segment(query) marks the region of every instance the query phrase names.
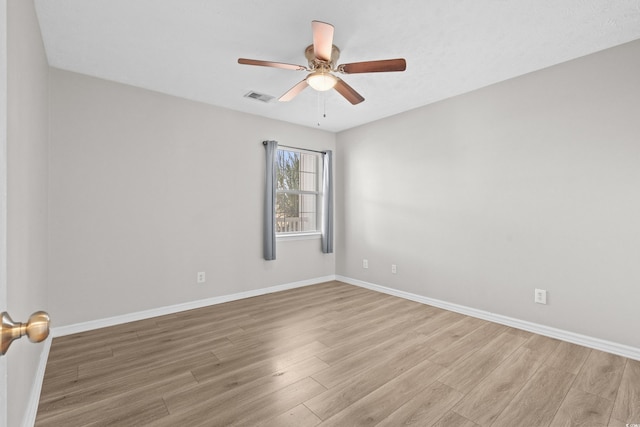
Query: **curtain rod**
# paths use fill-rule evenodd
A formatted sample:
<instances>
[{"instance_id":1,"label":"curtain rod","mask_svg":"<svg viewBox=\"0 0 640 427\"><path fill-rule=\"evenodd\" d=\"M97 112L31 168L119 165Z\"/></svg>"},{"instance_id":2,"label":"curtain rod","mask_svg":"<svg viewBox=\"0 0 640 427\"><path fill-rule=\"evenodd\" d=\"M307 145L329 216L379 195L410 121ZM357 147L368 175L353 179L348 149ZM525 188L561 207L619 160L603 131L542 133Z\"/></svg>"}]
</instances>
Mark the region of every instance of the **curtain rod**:
<instances>
[{"instance_id":1,"label":"curtain rod","mask_svg":"<svg viewBox=\"0 0 640 427\"><path fill-rule=\"evenodd\" d=\"M293 149L306 151L324 154L326 154L326 151L321 151L304 148L299 147L295 147L284 145L278 144L278 147L290 148ZM267 141L263 141L263 145L267 145Z\"/></svg>"}]
</instances>

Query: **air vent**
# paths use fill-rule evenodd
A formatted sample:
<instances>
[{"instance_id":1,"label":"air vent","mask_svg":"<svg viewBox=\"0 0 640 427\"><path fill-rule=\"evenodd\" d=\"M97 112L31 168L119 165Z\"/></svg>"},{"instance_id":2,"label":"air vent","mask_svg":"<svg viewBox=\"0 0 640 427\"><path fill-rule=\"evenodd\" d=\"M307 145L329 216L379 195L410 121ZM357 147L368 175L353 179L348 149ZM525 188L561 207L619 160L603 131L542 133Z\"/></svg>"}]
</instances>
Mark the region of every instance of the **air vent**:
<instances>
[{"instance_id":1,"label":"air vent","mask_svg":"<svg viewBox=\"0 0 640 427\"><path fill-rule=\"evenodd\" d=\"M257 100L266 103L272 102L271 101L275 98L272 96L260 93L253 91L251 91L244 95L244 97L245 97Z\"/></svg>"}]
</instances>

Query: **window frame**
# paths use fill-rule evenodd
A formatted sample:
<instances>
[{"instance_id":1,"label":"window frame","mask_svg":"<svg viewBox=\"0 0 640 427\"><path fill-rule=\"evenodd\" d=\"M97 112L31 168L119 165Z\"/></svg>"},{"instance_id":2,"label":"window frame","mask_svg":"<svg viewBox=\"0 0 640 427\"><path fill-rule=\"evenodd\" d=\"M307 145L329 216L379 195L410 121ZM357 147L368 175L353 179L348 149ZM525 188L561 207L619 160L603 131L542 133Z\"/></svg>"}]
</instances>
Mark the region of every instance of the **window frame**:
<instances>
[{"instance_id":1,"label":"window frame","mask_svg":"<svg viewBox=\"0 0 640 427\"><path fill-rule=\"evenodd\" d=\"M285 190L279 189L276 182L276 208L277 208L277 194L308 195L315 195L315 229L308 231L278 232L276 227L275 235L277 240L290 240L321 239L322 215L322 179L323 157L321 152L286 146L278 146L276 153L276 159L281 151L314 156L315 162L315 190ZM278 218L276 210L274 220L277 225ZM280 167L277 160L275 167ZM278 172L276 169L276 176Z\"/></svg>"}]
</instances>

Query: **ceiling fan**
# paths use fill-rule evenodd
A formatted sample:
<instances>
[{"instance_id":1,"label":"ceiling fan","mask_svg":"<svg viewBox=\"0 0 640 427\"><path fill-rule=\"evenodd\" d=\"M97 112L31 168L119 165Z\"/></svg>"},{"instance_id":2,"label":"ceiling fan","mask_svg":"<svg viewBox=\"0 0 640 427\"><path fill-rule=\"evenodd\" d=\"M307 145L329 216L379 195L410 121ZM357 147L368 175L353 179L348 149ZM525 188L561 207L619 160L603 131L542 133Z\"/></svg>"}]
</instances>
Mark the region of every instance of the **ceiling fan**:
<instances>
[{"instance_id":1,"label":"ceiling fan","mask_svg":"<svg viewBox=\"0 0 640 427\"><path fill-rule=\"evenodd\" d=\"M305 56L308 61L308 67L292 64L242 58L237 59L239 64L262 66L310 72L305 78L280 97L279 101L290 101L309 85L317 91L326 91L333 88L352 104L355 105L365 100L362 96L340 78L331 73L337 73L348 74L405 71L407 62L402 58L385 60L369 61L336 65L340 52L339 48L333 45L333 39L334 29L333 25L319 21L312 21L313 43L305 49Z\"/></svg>"}]
</instances>

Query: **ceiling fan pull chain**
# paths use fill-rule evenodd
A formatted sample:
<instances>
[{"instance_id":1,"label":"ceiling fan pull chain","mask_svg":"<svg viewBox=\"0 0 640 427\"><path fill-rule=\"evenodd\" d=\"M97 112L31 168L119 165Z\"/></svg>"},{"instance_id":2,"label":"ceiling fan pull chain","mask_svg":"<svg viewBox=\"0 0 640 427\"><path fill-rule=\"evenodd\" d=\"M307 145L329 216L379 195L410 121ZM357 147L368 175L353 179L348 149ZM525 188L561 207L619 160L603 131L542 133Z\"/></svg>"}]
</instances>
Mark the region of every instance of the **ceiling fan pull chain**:
<instances>
[{"instance_id":1,"label":"ceiling fan pull chain","mask_svg":"<svg viewBox=\"0 0 640 427\"><path fill-rule=\"evenodd\" d=\"M323 97L323 118L326 118L326 97Z\"/></svg>"},{"instance_id":2,"label":"ceiling fan pull chain","mask_svg":"<svg viewBox=\"0 0 640 427\"><path fill-rule=\"evenodd\" d=\"M322 96L321 92L317 92L317 125L319 128L320 124L320 108L321 96Z\"/></svg>"},{"instance_id":3,"label":"ceiling fan pull chain","mask_svg":"<svg viewBox=\"0 0 640 427\"><path fill-rule=\"evenodd\" d=\"M320 117L322 116L322 118L326 118L326 98L325 93L319 92L317 92L317 115L318 119L317 122L317 126L320 126L320 121L321 121ZM321 108L322 110L322 115L321 112Z\"/></svg>"}]
</instances>

